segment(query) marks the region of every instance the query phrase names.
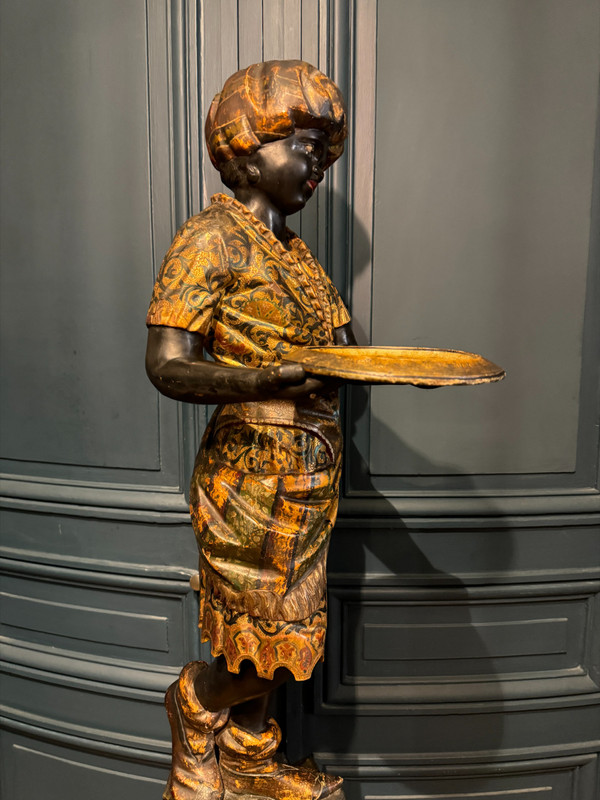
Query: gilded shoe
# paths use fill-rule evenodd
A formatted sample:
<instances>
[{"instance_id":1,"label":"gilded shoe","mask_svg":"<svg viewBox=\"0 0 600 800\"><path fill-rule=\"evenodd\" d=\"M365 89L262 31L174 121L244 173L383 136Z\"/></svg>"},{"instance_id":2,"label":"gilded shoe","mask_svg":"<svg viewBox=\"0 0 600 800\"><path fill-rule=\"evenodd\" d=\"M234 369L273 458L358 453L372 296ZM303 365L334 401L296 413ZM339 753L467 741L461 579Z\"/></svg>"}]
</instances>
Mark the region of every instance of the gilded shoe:
<instances>
[{"instance_id":1,"label":"gilded shoe","mask_svg":"<svg viewBox=\"0 0 600 800\"><path fill-rule=\"evenodd\" d=\"M183 669L178 680L168 688L165 697L165 703L172 733L172 767L162 800L223 800L224 790L220 772L215 755L214 734L226 724L229 713L228 709L218 712L211 712L203 708L195 693L194 682L200 671L207 668L207 664L203 662L190 662Z\"/></svg>"},{"instance_id":2,"label":"gilded shoe","mask_svg":"<svg viewBox=\"0 0 600 800\"><path fill-rule=\"evenodd\" d=\"M305 767L296 767L277 761L275 755L281 740L281 731L275 720L270 719L266 731L258 734L243 728L230 721L216 737L219 753L219 761L225 792L225 800L237 800L242 796L246 800L326 800L343 800L342 778L327 775Z\"/></svg>"}]
</instances>

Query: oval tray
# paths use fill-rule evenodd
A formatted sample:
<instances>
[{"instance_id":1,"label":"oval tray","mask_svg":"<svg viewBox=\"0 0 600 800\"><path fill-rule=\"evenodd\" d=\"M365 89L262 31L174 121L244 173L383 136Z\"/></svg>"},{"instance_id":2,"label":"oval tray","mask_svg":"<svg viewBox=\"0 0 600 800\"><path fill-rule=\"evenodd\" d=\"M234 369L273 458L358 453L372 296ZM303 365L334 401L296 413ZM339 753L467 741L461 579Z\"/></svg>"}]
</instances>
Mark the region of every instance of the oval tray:
<instances>
[{"instance_id":1,"label":"oval tray","mask_svg":"<svg viewBox=\"0 0 600 800\"><path fill-rule=\"evenodd\" d=\"M505 372L502 368L478 355L462 351L421 347L380 347L330 346L319 347L295 348L283 356L283 360L301 364L307 373L312 375L336 377L352 382L379 384L407 384L430 387L478 384L498 381L504 378Z\"/></svg>"}]
</instances>

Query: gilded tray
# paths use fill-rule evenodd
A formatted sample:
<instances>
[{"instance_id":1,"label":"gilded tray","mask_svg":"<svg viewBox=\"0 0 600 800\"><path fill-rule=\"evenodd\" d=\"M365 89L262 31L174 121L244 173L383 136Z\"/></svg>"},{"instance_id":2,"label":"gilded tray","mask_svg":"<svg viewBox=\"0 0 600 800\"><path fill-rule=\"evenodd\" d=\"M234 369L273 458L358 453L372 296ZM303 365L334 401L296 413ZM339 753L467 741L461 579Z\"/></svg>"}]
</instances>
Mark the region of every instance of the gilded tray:
<instances>
[{"instance_id":1,"label":"gilded tray","mask_svg":"<svg viewBox=\"0 0 600 800\"><path fill-rule=\"evenodd\" d=\"M505 370L479 355L461 351L435 348L331 346L319 347L295 348L282 358L302 365L307 373L312 375L335 377L351 382L379 384L409 384L417 386L436 387L455 385L466 385L486 383L502 380L505 376Z\"/></svg>"}]
</instances>

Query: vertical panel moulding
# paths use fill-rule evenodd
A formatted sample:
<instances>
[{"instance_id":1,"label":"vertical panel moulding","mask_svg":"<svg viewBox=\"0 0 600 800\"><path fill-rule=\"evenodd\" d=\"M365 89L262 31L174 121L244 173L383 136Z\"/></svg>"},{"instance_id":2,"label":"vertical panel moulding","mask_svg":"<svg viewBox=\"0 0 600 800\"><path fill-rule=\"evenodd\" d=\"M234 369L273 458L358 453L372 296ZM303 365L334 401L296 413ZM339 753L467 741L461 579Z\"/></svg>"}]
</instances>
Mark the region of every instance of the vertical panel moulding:
<instances>
[{"instance_id":1,"label":"vertical panel moulding","mask_svg":"<svg viewBox=\"0 0 600 800\"><path fill-rule=\"evenodd\" d=\"M301 0L263 0L263 60L280 59L299 59L301 52Z\"/></svg>"},{"instance_id":2,"label":"vertical panel moulding","mask_svg":"<svg viewBox=\"0 0 600 800\"><path fill-rule=\"evenodd\" d=\"M372 307L373 234L376 88L377 34L377 0L358 0L350 5L350 63L347 68L350 79L348 94L350 110L349 186L347 192L349 203L348 216L350 251L347 261L351 273L347 276L351 306L353 329L359 344L371 344ZM370 388L355 387L348 391L347 421L345 435L348 442L352 441L357 450L350 459L351 447L346 448L345 487L351 486L361 479L369 460L370 438Z\"/></svg>"},{"instance_id":3,"label":"vertical panel moulding","mask_svg":"<svg viewBox=\"0 0 600 800\"><path fill-rule=\"evenodd\" d=\"M199 92L200 70L198 41L199 29L199 11L195 0L185 0L184 12L186 25L184 42L185 46L187 79L187 99L188 163L188 208L191 215L198 214L202 207L201 198L200 152L202 145L202 127L199 115Z\"/></svg>"},{"instance_id":4,"label":"vertical panel moulding","mask_svg":"<svg viewBox=\"0 0 600 800\"><path fill-rule=\"evenodd\" d=\"M351 190L353 217L352 256L352 296L366 299L354 309L355 332L362 343L371 343L371 312L372 253L374 189L376 82L377 0L361 0L354 4L354 38L352 72L352 116L351 121L353 136L352 159L352 183Z\"/></svg>"},{"instance_id":5,"label":"vertical panel moulding","mask_svg":"<svg viewBox=\"0 0 600 800\"><path fill-rule=\"evenodd\" d=\"M178 214L186 215L187 164L183 160L186 149L185 119L186 111L182 82L181 59L184 49L181 39L183 29L182 14L182 0L175 0L167 4L154 0L146 0L148 67L148 98L150 173L150 198L153 258L153 273L148 285L148 295L164 255L180 220ZM171 427L172 411L165 399L157 395L161 461L167 452L179 453L179 486L184 487L187 462L184 444L185 432L194 426L193 412L177 409L177 432ZM167 110L169 123L165 126L165 105ZM169 444L169 438L178 440Z\"/></svg>"},{"instance_id":6,"label":"vertical panel moulding","mask_svg":"<svg viewBox=\"0 0 600 800\"><path fill-rule=\"evenodd\" d=\"M322 68L320 61L321 49L320 45L321 21L326 15L321 16L321 8L322 3L318 0L303 0L301 5L300 56L301 59L318 67Z\"/></svg>"},{"instance_id":7,"label":"vertical panel moulding","mask_svg":"<svg viewBox=\"0 0 600 800\"><path fill-rule=\"evenodd\" d=\"M155 277L161 262L162 256L169 244L175 226L175 202L173 152L173 115L172 94L169 88L172 84L170 43L168 34L170 23L170 6L166 6L157 0L146 0L148 67L148 101L150 168L150 191L151 223L153 234L153 264ZM171 123L168 127L168 139L164 141L164 103L153 98L164 98Z\"/></svg>"},{"instance_id":8,"label":"vertical panel moulding","mask_svg":"<svg viewBox=\"0 0 600 800\"><path fill-rule=\"evenodd\" d=\"M579 429L577 451L577 472L581 474L586 484L592 486L596 493L600 492L600 114L597 114L597 122L595 139L591 210L591 222L587 281L583 328L583 345L581 375Z\"/></svg>"},{"instance_id":9,"label":"vertical panel moulding","mask_svg":"<svg viewBox=\"0 0 600 800\"><path fill-rule=\"evenodd\" d=\"M352 84L350 71L352 60L353 39L352 16L352 4L344 0L320 0L320 27L319 31L320 47L319 68L330 76L339 87L346 101L348 112L349 137L345 145L345 153L330 172L327 178L327 195L329 202L323 217L324 222L319 228L319 249L324 255L330 275L348 306L351 269L348 244L349 217L351 213L351 201L348 193L349 181L349 167L353 150L352 99Z\"/></svg>"},{"instance_id":10,"label":"vertical panel moulding","mask_svg":"<svg viewBox=\"0 0 600 800\"><path fill-rule=\"evenodd\" d=\"M262 0L240 0L238 7L238 54L239 68L242 69L252 64L263 60L263 5Z\"/></svg>"},{"instance_id":11,"label":"vertical panel moulding","mask_svg":"<svg viewBox=\"0 0 600 800\"><path fill-rule=\"evenodd\" d=\"M201 76L199 117L203 126L213 98L221 89L225 80L238 69L238 0L202 0L200 7L200 68ZM210 198L214 193L224 191L218 174L212 165L202 141L201 149L202 187L202 207L207 207L210 203Z\"/></svg>"},{"instance_id":12,"label":"vertical panel moulding","mask_svg":"<svg viewBox=\"0 0 600 800\"><path fill-rule=\"evenodd\" d=\"M171 0L170 31L172 91L172 128L174 175L175 219L177 229L189 216L189 195L188 130L187 125L188 109L187 105L188 73L186 61L186 39L187 21L184 16L185 0Z\"/></svg>"},{"instance_id":13,"label":"vertical panel moulding","mask_svg":"<svg viewBox=\"0 0 600 800\"><path fill-rule=\"evenodd\" d=\"M192 174L189 156L190 151L189 108L190 71L188 67L187 45L188 23L188 0L172 0L164 8L163 13L167 13L168 81L170 104L170 151L172 199L169 239L174 235L175 231L190 215L190 190ZM179 454L179 484L183 489L187 483L193 466L195 443L199 437L198 412L189 404L179 404L177 409L178 431L177 437ZM159 261L168 246L168 241L157 254ZM161 403L170 402L160 398Z\"/></svg>"}]
</instances>

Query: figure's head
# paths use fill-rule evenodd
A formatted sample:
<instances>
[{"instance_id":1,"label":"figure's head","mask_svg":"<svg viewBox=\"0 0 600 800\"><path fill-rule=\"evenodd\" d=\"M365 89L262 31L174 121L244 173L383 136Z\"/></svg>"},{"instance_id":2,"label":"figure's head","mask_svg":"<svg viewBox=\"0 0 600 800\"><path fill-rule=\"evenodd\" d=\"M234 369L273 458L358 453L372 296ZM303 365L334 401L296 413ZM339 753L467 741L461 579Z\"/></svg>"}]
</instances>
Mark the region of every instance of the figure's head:
<instances>
[{"instance_id":1,"label":"figure's head","mask_svg":"<svg viewBox=\"0 0 600 800\"><path fill-rule=\"evenodd\" d=\"M303 146L311 150L319 150L318 167L320 174L342 154L347 133L345 104L339 89L328 77L306 62L296 60L260 62L236 73L226 81L222 91L214 98L206 121L205 132L208 150L213 165L220 171L223 182L234 190L252 184L253 176L267 158L275 165L283 163Z\"/></svg>"}]
</instances>

